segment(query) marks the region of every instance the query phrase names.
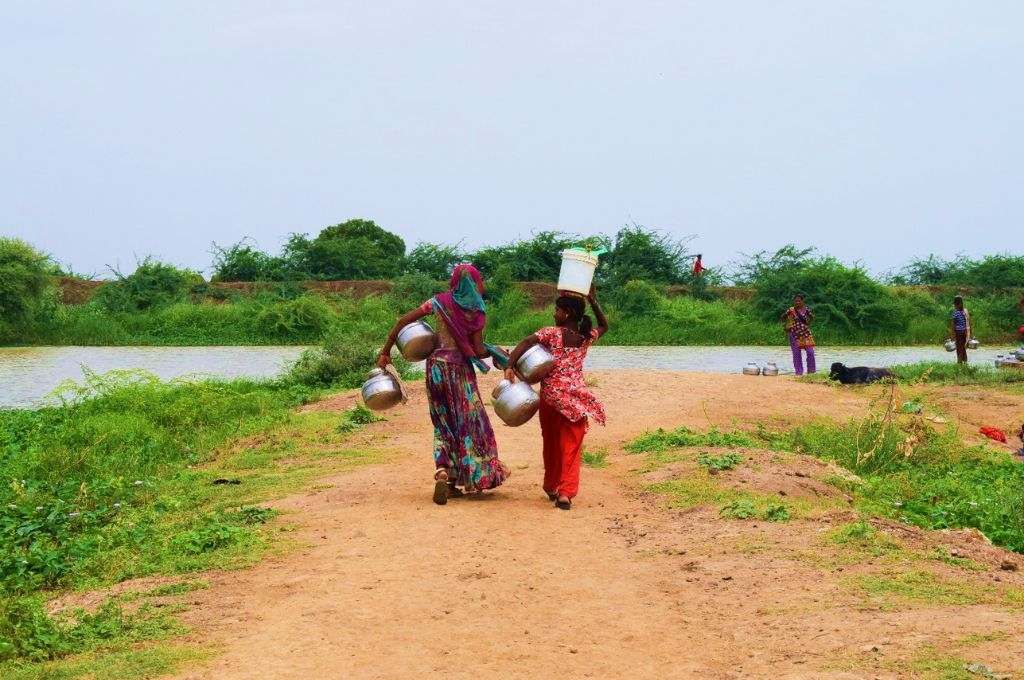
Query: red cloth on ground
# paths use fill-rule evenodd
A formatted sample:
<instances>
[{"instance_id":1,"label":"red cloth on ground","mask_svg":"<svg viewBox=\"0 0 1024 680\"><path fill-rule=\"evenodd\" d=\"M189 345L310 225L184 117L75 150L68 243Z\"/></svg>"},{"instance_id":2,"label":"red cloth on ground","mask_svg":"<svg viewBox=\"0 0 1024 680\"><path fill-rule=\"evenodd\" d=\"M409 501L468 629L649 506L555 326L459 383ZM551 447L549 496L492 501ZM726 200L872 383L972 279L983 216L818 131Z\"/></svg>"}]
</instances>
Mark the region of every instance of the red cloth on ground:
<instances>
[{"instance_id":1,"label":"red cloth on ground","mask_svg":"<svg viewBox=\"0 0 1024 680\"><path fill-rule=\"evenodd\" d=\"M1003 443L1007 443L1007 439L1006 434L997 428L990 426L984 426L980 428L980 433L993 440Z\"/></svg>"},{"instance_id":2,"label":"red cloth on ground","mask_svg":"<svg viewBox=\"0 0 1024 680\"><path fill-rule=\"evenodd\" d=\"M539 409L539 414L543 444L543 455L545 471L543 487L546 492L559 494L571 499L578 494L582 443L587 430L587 418L582 418L576 422L571 421L563 415L554 407L542 400Z\"/></svg>"}]
</instances>

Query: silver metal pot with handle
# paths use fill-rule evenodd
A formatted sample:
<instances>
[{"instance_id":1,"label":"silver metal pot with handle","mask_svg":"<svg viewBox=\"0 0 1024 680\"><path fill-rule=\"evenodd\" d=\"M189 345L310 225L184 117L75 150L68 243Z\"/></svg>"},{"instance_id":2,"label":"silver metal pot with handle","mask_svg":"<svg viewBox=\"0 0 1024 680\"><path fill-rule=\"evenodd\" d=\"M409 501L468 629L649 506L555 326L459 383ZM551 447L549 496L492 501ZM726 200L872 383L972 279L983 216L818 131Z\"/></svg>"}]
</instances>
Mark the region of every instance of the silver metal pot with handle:
<instances>
[{"instance_id":1,"label":"silver metal pot with handle","mask_svg":"<svg viewBox=\"0 0 1024 680\"><path fill-rule=\"evenodd\" d=\"M361 387L361 396L366 406L372 410L379 411L393 407L402 400L402 389L391 374L379 368L375 368L370 373L368 378Z\"/></svg>"},{"instance_id":2,"label":"silver metal pot with handle","mask_svg":"<svg viewBox=\"0 0 1024 680\"><path fill-rule=\"evenodd\" d=\"M947 339L944 343L944 347L947 352L951 352L955 351L956 347L955 342L951 339Z\"/></svg>"},{"instance_id":3,"label":"silver metal pot with handle","mask_svg":"<svg viewBox=\"0 0 1024 680\"><path fill-rule=\"evenodd\" d=\"M433 329L425 322L420 319L405 326L400 330L396 339L396 344L400 352L405 359L413 362L425 360L433 352L437 345L437 336Z\"/></svg>"},{"instance_id":4,"label":"silver metal pot with handle","mask_svg":"<svg viewBox=\"0 0 1024 680\"><path fill-rule=\"evenodd\" d=\"M755 376L760 375L761 369L755 361L750 361L743 367L742 372L744 375L748 375Z\"/></svg>"},{"instance_id":5,"label":"silver metal pot with handle","mask_svg":"<svg viewBox=\"0 0 1024 680\"><path fill-rule=\"evenodd\" d=\"M540 397L527 382L518 381L514 383L503 379L495 388L492 394L494 411L505 424L514 427L519 426L529 421L538 410L540 403Z\"/></svg>"},{"instance_id":6,"label":"silver metal pot with handle","mask_svg":"<svg viewBox=\"0 0 1024 680\"><path fill-rule=\"evenodd\" d=\"M1024 361L1024 346L1013 351L1012 354L1017 360Z\"/></svg>"},{"instance_id":7,"label":"silver metal pot with handle","mask_svg":"<svg viewBox=\"0 0 1024 680\"><path fill-rule=\"evenodd\" d=\"M761 373L764 376L778 376L780 372L776 362L770 361L762 368Z\"/></svg>"},{"instance_id":8,"label":"silver metal pot with handle","mask_svg":"<svg viewBox=\"0 0 1024 680\"><path fill-rule=\"evenodd\" d=\"M543 345L537 344L531 347L522 354L515 367L517 374L527 383L534 384L544 379L554 367L554 357Z\"/></svg>"},{"instance_id":9,"label":"silver metal pot with handle","mask_svg":"<svg viewBox=\"0 0 1024 680\"><path fill-rule=\"evenodd\" d=\"M980 348L980 341L973 337L966 342L967 349L974 350Z\"/></svg>"}]
</instances>

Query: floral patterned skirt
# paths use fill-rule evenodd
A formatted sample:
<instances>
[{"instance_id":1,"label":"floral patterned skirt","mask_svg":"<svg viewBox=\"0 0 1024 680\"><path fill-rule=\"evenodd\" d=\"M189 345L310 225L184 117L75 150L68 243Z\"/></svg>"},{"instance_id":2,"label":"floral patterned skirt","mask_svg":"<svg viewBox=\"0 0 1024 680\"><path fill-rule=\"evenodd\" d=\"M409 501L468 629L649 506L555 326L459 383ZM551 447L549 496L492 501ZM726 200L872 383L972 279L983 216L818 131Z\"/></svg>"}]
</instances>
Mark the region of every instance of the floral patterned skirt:
<instances>
[{"instance_id":1,"label":"floral patterned skirt","mask_svg":"<svg viewBox=\"0 0 1024 680\"><path fill-rule=\"evenodd\" d=\"M473 368L457 352L438 350L426 362L426 382L430 414L434 429L434 457L436 468L447 470L449 482L469 490L495 489L509 477L510 471L498 458L496 439L483 403Z\"/></svg>"}]
</instances>

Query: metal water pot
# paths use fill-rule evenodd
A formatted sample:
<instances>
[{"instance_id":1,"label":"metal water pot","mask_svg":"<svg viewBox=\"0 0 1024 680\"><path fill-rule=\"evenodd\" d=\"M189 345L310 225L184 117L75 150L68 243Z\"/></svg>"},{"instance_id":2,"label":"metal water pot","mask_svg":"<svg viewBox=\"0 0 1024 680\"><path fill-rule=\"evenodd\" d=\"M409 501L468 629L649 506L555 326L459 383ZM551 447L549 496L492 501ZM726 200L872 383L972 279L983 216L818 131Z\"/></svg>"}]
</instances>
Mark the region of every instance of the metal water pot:
<instances>
[{"instance_id":1,"label":"metal water pot","mask_svg":"<svg viewBox=\"0 0 1024 680\"><path fill-rule=\"evenodd\" d=\"M947 352L951 352L955 351L956 347L955 342L951 339L947 339L944 343L944 347Z\"/></svg>"},{"instance_id":2,"label":"metal water pot","mask_svg":"<svg viewBox=\"0 0 1024 680\"><path fill-rule=\"evenodd\" d=\"M522 425L531 419L538 409L540 404L540 397L527 382L520 381L513 383L504 378L492 391L494 411L505 424L514 427Z\"/></svg>"},{"instance_id":3,"label":"metal water pot","mask_svg":"<svg viewBox=\"0 0 1024 680\"><path fill-rule=\"evenodd\" d=\"M534 384L544 379L554 367L554 356L542 345L536 344L524 352L516 364L516 373L527 383Z\"/></svg>"},{"instance_id":4,"label":"metal water pot","mask_svg":"<svg viewBox=\"0 0 1024 680\"><path fill-rule=\"evenodd\" d=\"M780 371L775 361L769 361L763 368L761 372L762 376L778 376Z\"/></svg>"},{"instance_id":5,"label":"metal water pot","mask_svg":"<svg viewBox=\"0 0 1024 680\"><path fill-rule=\"evenodd\" d=\"M755 376L760 375L761 371L760 367L754 361L750 361L743 367L742 372L744 375L748 375Z\"/></svg>"},{"instance_id":6,"label":"metal water pot","mask_svg":"<svg viewBox=\"0 0 1024 680\"><path fill-rule=\"evenodd\" d=\"M1011 353L1017 360L1024 361L1024 347L1022 347Z\"/></svg>"},{"instance_id":7,"label":"metal water pot","mask_svg":"<svg viewBox=\"0 0 1024 680\"><path fill-rule=\"evenodd\" d=\"M375 368L370 373L368 378L361 387L361 396L366 406L372 410L379 411L387 409L399 403L402 399L401 389L394 377L387 372L379 368Z\"/></svg>"},{"instance_id":8,"label":"metal water pot","mask_svg":"<svg viewBox=\"0 0 1024 680\"><path fill-rule=\"evenodd\" d=\"M975 338L972 338L968 340L966 345L968 349L974 350L980 348L980 341Z\"/></svg>"},{"instance_id":9,"label":"metal water pot","mask_svg":"<svg viewBox=\"0 0 1024 680\"><path fill-rule=\"evenodd\" d=\"M425 360L433 352L437 345L437 336L433 329L425 322L420 319L405 326L400 330L396 339L396 344L400 352L405 359L413 362Z\"/></svg>"}]
</instances>

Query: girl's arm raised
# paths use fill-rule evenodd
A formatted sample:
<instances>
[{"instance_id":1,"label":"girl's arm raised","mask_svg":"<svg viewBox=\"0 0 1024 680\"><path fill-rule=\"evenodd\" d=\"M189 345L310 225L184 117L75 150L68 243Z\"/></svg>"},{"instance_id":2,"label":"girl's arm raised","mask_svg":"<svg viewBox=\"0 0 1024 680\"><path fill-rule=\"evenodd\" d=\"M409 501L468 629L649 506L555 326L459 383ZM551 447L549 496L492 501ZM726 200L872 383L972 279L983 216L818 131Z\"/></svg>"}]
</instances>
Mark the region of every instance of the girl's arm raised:
<instances>
[{"instance_id":1,"label":"girl's arm raised","mask_svg":"<svg viewBox=\"0 0 1024 680\"><path fill-rule=\"evenodd\" d=\"M378 357L377 365L382 368L391 362L391 350L396 341L399 331L410 323L429 315L430 311L424 310L423 307L419 307L399 317L388 336L387 340Z\"/></svg>"},{"instance_id":2,"label":"girl's arm raised","mask_svg":"<svg viewBox=\"0 0 1024 680\"><path fill-rule=\"evenodd\" d=\"M602 336L608 331L609 327L607 318L599 304L597 298L596 286L592 284L588 299L596 318L598 337Z\"/></svg>"}]
</instances>

